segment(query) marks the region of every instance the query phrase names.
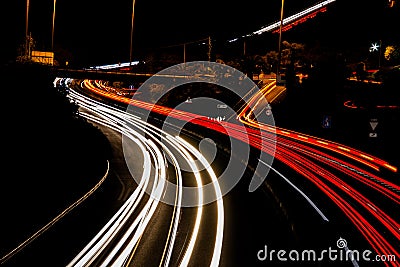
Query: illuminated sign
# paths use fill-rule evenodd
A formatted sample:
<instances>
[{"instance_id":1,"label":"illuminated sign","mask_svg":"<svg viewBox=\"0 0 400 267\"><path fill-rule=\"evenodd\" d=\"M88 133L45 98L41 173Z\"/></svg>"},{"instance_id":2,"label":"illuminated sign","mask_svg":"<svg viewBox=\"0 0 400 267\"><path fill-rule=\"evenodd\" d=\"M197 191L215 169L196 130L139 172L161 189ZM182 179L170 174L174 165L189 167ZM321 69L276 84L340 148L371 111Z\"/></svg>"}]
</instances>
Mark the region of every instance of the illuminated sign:
<instances>
[{"instance_id":1,"label":"illuminated sign","mask_svg":"<svg viewBox=\"0 0 400 267\"><path fill-rule=\"evenodd\" d=\"M35 62L49 65L53 65L54 61L54 54L53 52L39 51L32 51L31 54L31 58L33 62Z\"/></svg>"}]
</instances>

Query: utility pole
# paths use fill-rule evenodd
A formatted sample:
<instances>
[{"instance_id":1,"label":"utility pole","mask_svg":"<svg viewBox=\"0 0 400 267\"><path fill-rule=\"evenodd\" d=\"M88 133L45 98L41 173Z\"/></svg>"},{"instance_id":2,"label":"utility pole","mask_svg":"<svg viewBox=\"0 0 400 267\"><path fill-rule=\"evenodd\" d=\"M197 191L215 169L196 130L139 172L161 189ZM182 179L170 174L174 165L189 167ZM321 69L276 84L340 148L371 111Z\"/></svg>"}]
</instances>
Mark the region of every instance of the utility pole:
<instances>
[{"instance_id":1,"label":"utility pole","mask_svg":"<svg viewBox=\"0 0 400 267\"><path fill-rule=\"evenodd\" d=\"M31 57L31 50L33 43L32 37L30 32L28 38L27 36L28 42L28 59L32 58Z\"/></svg>"},{"instance_id":2,"label":"utility pole","mask_svg":"<svg viewBox=\"0 0 400 267\"><path fill-rule=\"evenodd\" d=\"M133 34L134 18L134 12L135 0L132 0L132 8L131 25L130 42L130 56L129 61L130 59L129 63L130 61L129 65L131 66L132 62L132 55L133 39Z\"/></svg>"},{"instance_id":3,"label":"utility pole","mask_svg":"<svg viewBox=\"0 0 400 267\"><path fill-rule=\"evenodd\" d=\"M27 0L26 3L26 18L25 35L25 57L26 55L29 59L28 49L29 44L30 46L30 39L28 35L28 31L29 17L29 0Z\"/></svg>"},{"instance_id":4,"label":"utility pole","mask_svg":"<svg viewBox=\"0 0 400 267\"><path fill-rule=\"evenodd\" d=\"M51 47L51 51L54 52L54 33L55 23L56 7L56 0L54 0L53 5L53 10L52 25L52 32Z\"/></svg>"},{"instance_id":5,"label":"utility pole","mask_svg":"<svg viewBox=\"0 0 400 267\"><path fill-rule=\"evenodd\" d=\"M211 49L212 47L211 38L209 35L208 40L208 61L211 61Z\"/></svg>"},{"instance_id":6,"label":"utility pole","mask_svg":"<svg viewBox=\"0 0 400 267\"><path fill-rule=\"evenodd\" d=\"M280 80L280 75L279 70L280 72L281 56L281 52L282 34L283 20L284 0L282 0L281 5L280 23L279 35L278 48L278 58L276 76L276 80L277 84L280 83L281 79Z\"/></svg>"}]
</instances>

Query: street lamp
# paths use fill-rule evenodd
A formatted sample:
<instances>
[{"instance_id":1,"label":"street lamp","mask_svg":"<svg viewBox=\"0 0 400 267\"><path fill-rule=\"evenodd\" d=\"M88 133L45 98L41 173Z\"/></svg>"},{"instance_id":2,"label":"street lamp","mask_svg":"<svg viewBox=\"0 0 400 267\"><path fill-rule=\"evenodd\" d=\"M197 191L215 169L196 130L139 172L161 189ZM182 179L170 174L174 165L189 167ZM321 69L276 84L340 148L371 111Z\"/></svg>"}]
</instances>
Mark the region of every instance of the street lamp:
<instances>
[{"instance_id":1,"label":"street lamp","mask_svg":"<svg viewBox=\"0 0 400 267\"><path fill-rule=\"evenodd\" d=\"M284 4L284 0L282 0L281 3L280 21L279 35L278 48L278 59L277 66L276 79L277 85L279 81L280 83L280 76L279 69L280 71L281 53L282 33L283 19Z\"/></svg>"},{"instance_id":2,"label":"street lamp","mask_svg":"<svg viewBox=\"0 0 400 267\"><path fill-rule=\"evenodd\" d=\"M54 0L53 5L53 10L52 25L52 29L51 46L51 51L54 52L54 33L55 23L56 7L56 0Z\"/></svg>"},{"instance_id":3,"label":"street lamp","mask_svg":"<svg viewBox=\"0 0 400 267\"><path fill-rule=\"evenodd\" d=\"M370 48L369 51L371 52L378 51L379 45L377 43L373 43Z\"/></svg>"},{"instance_id":4,"label":"street lamp","mask_svg":"<svg viewBox=\"0 0 400 267\"><path fill-rule=\"evenodd\" d=\"M378 67L380 70L381 64L382 48L382 40L380 40L378 45L378 43L373 43L369 49L369 52L377 52L378 50Z\"/></svg>"},{"instance_id":5,"label":"street lamp","mask_svg":"<svg viewBox=\"0 0 400 267\"><path fill-rule=\"evenodd\" d=\"M132 11L131 22L131 26L130 43L130 61L129 65L131 66L132 62L132 54L133 38L133 30L134 16L134 12L135 0L132 0Z\"/></svg>"},{"instance_id":6,"label":"street lamp","mask_svg":"<svg viewBox=\"0 0 400 267\"><path fill-rule=\"evenodd\" d=\"M28 34L29 17L29 0L27 0L26 3L26 17L25 34L25 56L28 56L29 58L28 50L29 50L28 48L30 40L29 41Z\"/></svg>"}]
</instances>

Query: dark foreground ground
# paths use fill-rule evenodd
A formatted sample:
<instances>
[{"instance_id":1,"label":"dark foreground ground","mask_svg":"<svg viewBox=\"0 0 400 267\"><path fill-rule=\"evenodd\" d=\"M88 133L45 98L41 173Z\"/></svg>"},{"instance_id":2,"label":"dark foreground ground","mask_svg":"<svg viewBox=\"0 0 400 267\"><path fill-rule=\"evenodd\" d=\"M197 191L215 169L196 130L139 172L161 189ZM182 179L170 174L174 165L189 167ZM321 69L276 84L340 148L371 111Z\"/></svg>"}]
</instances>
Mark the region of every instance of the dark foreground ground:
<instances>
[{"instance_id":1,"label":"dark foreground ground","mask_svg":"<svg viewBox=\"0 0 400 267\"><path fill-rule=\"evenodd\" d=\"M0 205L1 209L0 250L0 259L29 237L90 190L104 175L106 171L109 154L108 144L101 132L92 125L74 115L75 109L64 96L55 90L52 83L54 78L51 70L44 66L26 65L2 66L0 72L2 135L2 173L0 181Z\"/></svg>"}]
</instances>

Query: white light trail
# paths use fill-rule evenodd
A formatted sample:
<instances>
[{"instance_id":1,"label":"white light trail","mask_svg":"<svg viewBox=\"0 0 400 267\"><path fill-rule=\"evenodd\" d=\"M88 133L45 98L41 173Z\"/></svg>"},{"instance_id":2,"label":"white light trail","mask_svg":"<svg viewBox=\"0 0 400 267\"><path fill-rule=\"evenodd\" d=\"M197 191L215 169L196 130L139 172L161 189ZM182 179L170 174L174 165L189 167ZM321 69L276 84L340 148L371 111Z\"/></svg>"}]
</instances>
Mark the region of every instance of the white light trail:
<instances>
[{"instance_id":1,"label":"white light trail","mask_svg":"<svg viewBox=\"0 0 400 267\"><path fill-rule=\"evenodd\" d=\"M307 201L317 212L322 218L323 220L328 221L330 221L309 197L302 191L296 186L287 178L282 174L270 165L264 162L265 161L258 160L262 163L267 166L276 173L282 178L291 186L303 196Z\"/></svg>"},{"instance_id":2,"label":"white light trail","mask_svg":"<svg viewBox=\"0 0 400 267\"><path fill-rule=\"evenodd\" d=\"M199 232L202 216L202 208L203 199L202 182L198 164L204 165L212 179L217 197L218 218L215 244L211 261L213 266L218 265L221 253L223 234L223 222L224 218L223 211L222 196L217 179L210 165L201 153L182 139L175 137L144 121L137 117L110 106L105 105L87 97L69 88L68 97L83 109L79 114L89 120L108 127L123 134L136 144L142 152L144 163L144 171L137 188L112 218L102 229L67 266L87 266L95 262L98 256L107 253L99 266L125 266L132 257L133 252L137 246L149 222L153 217L156 208L162 198L166 185L166 156L161 152L160 147L167 153L174 166L177 176L176 201L167 240L160 264L167 267L171 259L180 220L182 196L182 176L179 165L174 153L178 153L189 165L195 177L198 191L197 196L199 205L197 211L192 232L179 266L187 266L192 256ZM151 196L129 227L125 227L128 220L138 208L144 197L144 193L151 184L153 185L149 193ZM110 244L123 229L123 235L119 238L117 243L110 249ZM154 174L151 175L151 163L155 164ZM62 84L63 80L57 79L56 83ZM200 160L195 161L191 154ZM65 84L69 83L73 80L66 80Z\"/></svg>"},{"instance_id":3,"label":"white light trail","mask_svg":"<svg viewBox=\"0 0 400 267\"><path fill-rule=\"evenodd\" d=\"M213 255L210 266L218 266L220 259L222 250L222 246L224 226L224 211L222 195L221 189L219 185L218 180L213 170L209 164L207 160L202 154L186 141L177 135L176 139L182 143L190 152L196 156L206 169L208 173L211 178L215 191L217 201L217 229L214 248Z\"/></svg>"},{"instance_id":4,"label":"white light trail","mask_svg":"<svg viewBox=\"0 0 400 267\"><path fill-rule=\"evenodd\" d=\"M111 69L115 69L123 67L128 67L132 65L136 65L139 64L139 61L131 61L133 62L120 63L104 65L96 66L92 66L88 68L91 69L104 69L102 70Z\"/></svg>"}]
</instances>

